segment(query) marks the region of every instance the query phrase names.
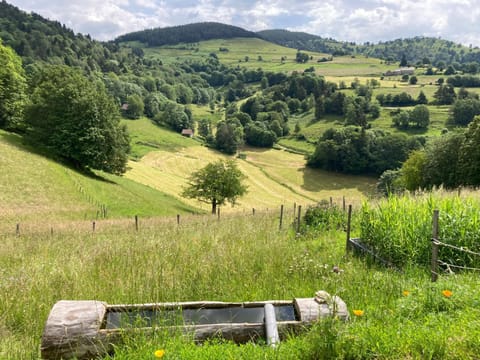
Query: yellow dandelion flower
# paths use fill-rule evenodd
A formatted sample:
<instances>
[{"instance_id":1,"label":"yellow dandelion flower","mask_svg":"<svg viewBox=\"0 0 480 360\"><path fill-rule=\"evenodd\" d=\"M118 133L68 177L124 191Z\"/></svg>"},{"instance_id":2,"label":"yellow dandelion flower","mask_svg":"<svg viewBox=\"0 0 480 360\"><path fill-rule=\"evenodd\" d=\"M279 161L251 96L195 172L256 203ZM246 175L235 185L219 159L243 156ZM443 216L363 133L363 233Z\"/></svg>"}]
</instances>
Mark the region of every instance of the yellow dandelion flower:
<instances>
[{"instance_id":1,"label":"yellow dandelion flower","mask_svg":"<svg viewBox=\"0 0 480 360\"><path fill-rule=\"evenodd\" d=\"M353 310L353 314L358 317L360 317L364 315L364 311L363 310L355 309L357 310Z\"/></svg>"},{"instance_id":2,"label":"yellow dandelion flower","mask_svg":"<svg viewBox=\"0 0 480 360\"><path fill-rule=\"evenodd\" d=\"M453 292L449 290L443 290L442 293L442 295L448 298L450 298L453 294Z\"/></svg>"},{"instance_id":3,"label":"yellow dandelion flower","mask_svg":"<svg viewBox=\"0 0 480 360\"><path fill-rule=\"evenodd\" d=\"M403 296L409 296L410 295L410 291L409 290L405 290L402 292Z\"/></svg>"},{"instance_id":4,"label":"yellow dandelion flower","mask_svg":"<svg viewBox=\"0 0 480 360\"><path fill-rule=\"evenodd\" d=\"M160 350L156 350L154 353L154 356L157 358L162 358L165 354L165 350L161 349L158 349Z\"/></svg>"}]
</instances>

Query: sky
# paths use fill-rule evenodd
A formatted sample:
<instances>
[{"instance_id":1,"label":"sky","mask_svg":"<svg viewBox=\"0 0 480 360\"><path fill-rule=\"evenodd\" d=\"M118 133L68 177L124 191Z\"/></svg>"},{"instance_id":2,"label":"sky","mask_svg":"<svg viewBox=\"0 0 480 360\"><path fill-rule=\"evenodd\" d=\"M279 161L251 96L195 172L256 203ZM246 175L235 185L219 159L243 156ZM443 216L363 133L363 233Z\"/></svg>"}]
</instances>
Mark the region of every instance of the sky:
<instances>
[{"instance_id":1,"label":"sky","mask_svg":"<svg viewBox=\"0 0 480 360\"><path fill-rule=\"evenodd\" d=\"M251 31L258 31L268 29L284 29L292 31L301 31L342 41L352 41L357 43L386 41L417 36L428 36L437 37L466 45L480 46L480 0L316 0L297 1L287 0L143 0L6 0L10 3L27 12L32 11L52 20L57 20L78 33L87 34L98 40L111 40L122 34L149 28L163 27L208 21L213 21L238 26Z\"/></svg>"}]
</instances>

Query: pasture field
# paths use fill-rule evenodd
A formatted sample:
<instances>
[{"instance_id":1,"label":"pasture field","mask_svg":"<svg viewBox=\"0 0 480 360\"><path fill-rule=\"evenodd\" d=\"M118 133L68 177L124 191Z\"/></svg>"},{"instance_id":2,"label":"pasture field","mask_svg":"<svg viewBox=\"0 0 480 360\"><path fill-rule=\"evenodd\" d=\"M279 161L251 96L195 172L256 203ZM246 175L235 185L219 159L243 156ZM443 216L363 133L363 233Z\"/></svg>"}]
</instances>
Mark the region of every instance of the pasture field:
<instances>
[{"instance_id":1,"label":"pasture field","mask_svg":"<svg viewBox=\"0 0 480 360\"><path fill-rule=\"evenodd\" d=\"M430 117L430 124L428 129L417 129L413 127L408 129L400 129L393 126L393 120L391 112L398 109L405 110L412 110L413 107L392 108L382 107L379 118L374 120L369 121L372 129L379 129L391 133L403 133L409 135L423 135L428 137L440 135L445 128L452 131L461 130L465 130L449 123L449 119L450 113L449 106L435 106L429 105ZM292 116L289 120L289 124L292 129L298 121L301 127L300 133L305 137L308 142L289 139L281 139L279 144L289 148L292 143L292 149L299 149L311 153L314 148L314 143L321 137L324 132L330 128L338 128L344 126L344 121L342 117L334 115L327 115L317 121L315 120L313 110L304 114Z\"/></svg>"},{"instance_id":2,"label":"pasture field","mask_svg":"<svg viewBox=\"0 0 480 360\"><path fill-rule=\"evenodd\" d=\"M137 232L130 221L99 221L97 230L94 234L79 224L51 234L39 228L18 236L2 233L0 284L0 359L38 359L42 331L49 312L54 303L62 299L98 299L113 304L200 300L241 301L310 297L320 289L341 297L347 304L352 319L345 323L335 320L321 322L299 336L292 336L273 350L261 343L238 346L219 339L200 346L178 335L160 331L151 336L133 333L124 336L124 344L117 347L114 359L153 359L155 350L164 349L166 359L404 359L475 359L480 349L478 275L466 273L441 277L438 282L431 284L428 269L411 265L400 272L386 269L345 254L345 234L343 230L311 229L298 237L290 228L294 215L291 210L285 213L284 227L279 231L278 212L248 214L222 217L220 221L207 215L184 217L179 227L173 219L153 218L142 221ZM357 206L353 218L353 236L360 234ZM340 266L340 273L332 272L333 266ZM441 294L445 290L450 291L450 297Z\"/></svg>"},{"instance_id":3,"label":"pasture field","mask_svg":"<svg viewBox=\"0 0 480 360\"><path fill-rule=\"evenodd\" d=\"M69 168L28 148L19 136L0 131L0 163L2 170L0 177L0 194L2 222L0 226L13 231L16 223L28 223L40 217L46 228L54 227L58 220L94 220L103 217L104 207L109 219L127 217L131 218L136 215L143 217L181 214L208 211L210 206L191 199L184 199L180 195L191 173L211 162L227 156L203 146L198 142L154 125L147 119L135 120L123 120L131 132L132 156L126 175L120 177L100 172L88 175ZM366 177L343 176L306 168L303 155L275 149L264 150L244 148L246 158L237 160L240 168L247 177L248 193L235 207L225 206L221 211L236 212L278 208L282 203L312 203L331 197L340 199L344 196L351 201L358 202L373 194L375 179Z\"/></svg>"},{"instance_id":4,"label":"pasture field","mask_svg":"<svg viewBox=\"0 0 480 360\"><path fill-rule=\"evenodd\" d=\"M478 191L464 189L460 191L448 192L438 190L420 197L409 194L401 196L395 196L386 200L382 200L375 204L363 203L361 214L361 236L363 243L371 247L384 259L394 264L401 265L413 263L429 267L432 244L428 240L432 235L432 217L435 209L439 210L439 240L449 245L441 248L439 252L439 258L443 261L450 264L452 270L457 267L480 268L480 223L478 213L480 205ZM453 246L467 251L451 248ZM422 242L418 239L427 239Z\"/></svg>"},{"instance_id":5,"label":"pasture field","mask_svg":"<svg viewBox=\"0 0 480 360\"><path fill-rule=\"evenodd\" d=\"M305 167L305 160L303 155L275 149L260 149L245 147L241 152L246 158L237 160L237 164L242 172L247 176L246 183L249 192L239 200L235 207L224 206L221 211L234 212L251 211L253 207L257 209L278 208L281 204L306 202L314 203L331 196L340 199L344 196L352 201L360 201L371 195L374 191L375 179L363 176L347 176ZM215 151L202 146L197 146L178 150L177 152L161 151L151 151L139 161L129 163L130 169L125 175L128 179L147 185L172 196L178 197L192 172L203 167L209 163L227 157ZM187 205L199 207L206 211L211 208L209 204L204 204L192 199L182 199Z\"/></svg>"},{"instance_id":6,"label":"pasture field","mask_svg":"<svg viewBox=\"0 0 480 360\"><path fill-rule=\"evenodd\" d=\"M123 119L121 123L126 125L130 134L131 152L130 156L134 159L139 159L149 152L155 150L168 150L173 152L180 148L183 148L198 145L198 143L189 138L179 137L179 134L173 131L157 126L150 120L146 118L142 118L137 120L129 120Z\"/></svg>"},{"instance_id":7,"label":"pasture field","mask_svg":"<svg viewBox=\"0 0 480 360\"><path fill-rule=\"evenodd\" d=\"M281 46L255 38L235 38L237 39L214 40L204 41L194 44L181 44L177 45L151 48L144 48L146 58L158 59L167 64L193 59L206 59L211 53L215 53L221 62L228 65L238 66L254 69L261 68L266 71L283 72L302 71L313 66L318 74L326 76L381 76L385 71L395 69L397 65L387 65L379 59L369 58L361 56L354 57L348 56L334 57L333 61L317 62L319 59L331 57L327 54L305 51L311 58L307 63L300 64L295 61L297 50ZM220 48L228 49L228 51L219 51Z\"/></svg>"},{"instance_id":8,"label":"pasture field","mask_svg":"<svg viewBox=\"0 0 480 360\"><path fill-rule=\"evenodd\" d=\"M103 206L107 208L108 217L121 217L139 215L143 216L184 214L199 211L195 207L190 207L171 196L125 178L99 172L95 174L86 175L78 172L35 152L23 143L21 137L0 130L0 204L0 216L2 220L0 228L8 228L14 231L14 224L39 220L48 228L61 220L93 220L97 218Z\"/></svg>"}]
</instances>

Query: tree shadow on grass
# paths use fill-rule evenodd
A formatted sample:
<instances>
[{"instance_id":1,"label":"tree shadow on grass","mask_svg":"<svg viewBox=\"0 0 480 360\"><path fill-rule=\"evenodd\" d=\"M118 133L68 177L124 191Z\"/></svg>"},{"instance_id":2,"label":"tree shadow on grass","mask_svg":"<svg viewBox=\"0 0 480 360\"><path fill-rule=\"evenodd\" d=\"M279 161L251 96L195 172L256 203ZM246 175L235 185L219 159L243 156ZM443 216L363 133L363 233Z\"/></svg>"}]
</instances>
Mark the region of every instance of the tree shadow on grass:
<instances>
[{"instance_id":1,"label":"tree shadow on grass","mask_svg":"<svg viewBox=\"0 0 480 360\"><path fill-rule=\"evenodd\" d=\"M303 183L302 188L308 191L315 192L324 190L327 191L337 191L345 189L356 189L367 196L374 192L376 179L374 177L355 175L349 175L321 170L319 169L306 167L299 169L303 174Z\"/></svg>"},{"instance_id":2,"label":"tree shadow on grass","mask_svg":"<svg viewBox=\"0 0 480 360\"><path fill-rule=\"evenodd\" d=\"M77 173L95 180L113 184L117 183L100 175L96 173L92 170L87 168L82 168L74 165L66 161L60 157L48 151L48 149L39 146L35 146L27 141L20 135L15 133L5 132L0 132L0 138L10 145L24 152L29 152L27 153L38 155L53 161Z\"/></svg>"}]
</instances>

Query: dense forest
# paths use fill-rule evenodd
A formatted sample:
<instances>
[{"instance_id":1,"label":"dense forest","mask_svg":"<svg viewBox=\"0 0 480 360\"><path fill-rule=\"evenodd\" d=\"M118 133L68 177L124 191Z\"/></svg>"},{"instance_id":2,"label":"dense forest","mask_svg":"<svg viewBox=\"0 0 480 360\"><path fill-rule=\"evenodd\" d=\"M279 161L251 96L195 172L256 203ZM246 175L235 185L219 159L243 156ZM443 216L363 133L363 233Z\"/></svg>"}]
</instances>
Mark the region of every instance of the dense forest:
<instances>
[{"instance_id":1,"label":"dense forest","mask_svg":"<svg viewBox=\"0 0 480 360\"><path fill-rule=\"evenodd\" d=\"M319 36L310 34L303 32L293 32L281 29L277 29L273 30L267 30L259 31L258 33L262 39L284 46L301 50L313 51L331 54L335 56L350 55L355 53L355 49L351 43L344 43L328 38L323 38Z\"/></svg>"},{"instance_id":2,"label":"dense forest","mask_svg":"<svg viewBox=\"0 0 480 360\"><path fill-rule=\"evenodd\" d=\"M115 39L117 43L121 42L138 41L151 47L155 46L172 45L180 43L192 43L214 39L223 38L223 39L238 38L259 37L254 33L235 26L212 22L205 22L203 23L196 23L171 27L150 29L131 33L123 35Z\"/></svg>"},{"instance_id":3,"label":"dense forest","mask_svg":"<svg viewBox=\"0 0 480 360\"><path fill-rule=\"evenodd\" d=\"M130 51L119 51L118 45L107 43L102 43L91 39L89 35L76 34L64 25L56 21L50 21L37 14L24 12L2 0L0 4L0 36L2 43L14 49L16 53L22 57L23 64L27 65L39 61L54 64L62 64L70 66L80 67L89 71L112 71L119 72L126 71L125 64L134 60Z\"/></svg>"},{"instance_id":4,"label":"dense forest","mask_svg":"<svg viewBox=\"0 0 480 360\"><path fill-rule=\"evenodd\" d=\"M417 37L406 39L397 39L392 41L380 42L376 44L372 43L357 44L353 42L340 42L335 40L301 32L292 32L285 30L267 30L257 33L264 39L271 42L301 50L314 51L327 53L335 56L360 54L393 62L400 61L404 56L408 64L414 65L419 64L428 64L444 66L450 64L466 64L472 62L480 62L480 48L466 47L447 40L437 38L425 37ZM461 67L457 65L456 67L457 71Z\"/></svg>"}]
</instances>

